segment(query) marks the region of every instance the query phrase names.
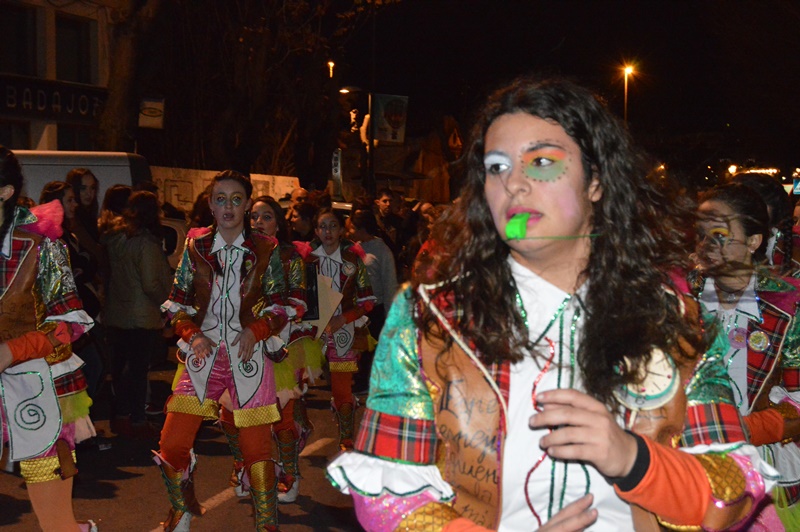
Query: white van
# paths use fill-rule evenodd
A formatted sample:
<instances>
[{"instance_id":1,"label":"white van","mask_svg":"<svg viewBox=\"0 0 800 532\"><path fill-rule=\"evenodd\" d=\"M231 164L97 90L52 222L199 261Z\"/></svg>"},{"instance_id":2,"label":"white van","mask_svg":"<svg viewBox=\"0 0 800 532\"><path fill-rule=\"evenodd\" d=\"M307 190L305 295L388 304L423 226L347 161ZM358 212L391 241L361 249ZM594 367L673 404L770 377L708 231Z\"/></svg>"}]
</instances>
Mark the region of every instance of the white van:
<instances>
[{"instance_id":1,"label":"white van","mask_svg":"<svg viewBox=\"0 0 800 532\"><path fill-rule=\"evenodd\" d=\"M91 170L98 180L98 206L102 204L107 189L116 184L132 186L138 183L153 180L149 164L143 156L137 154L122 152L35 151L15 150L14 153L21 164L24 178L23 194L38 203L43 186L52 181L65 181L68 172L75 168L85 168ZM161 224L176 234L170 240L175 242L167 252L169 262L172 268L176 268L181 256L186 235L185 222L175 220L163 219Z\"/></svg>"},{"instance_id":2,"label":"white van","mask_svg":"<svg viewBox=\"0 0 800 532\"><path fill-rule=\"evenodd\" d=\"M52 181L64 181L68 172L75 168L87 168L98 178L98 204L102 204L107 189L116 184L133 185L140 182L152 180L149 164L145 158L136 154L121 152L93 152L21 150L15 150L14 153L21 164L24 178L23 194L38 203L41 191L45 184Z\"/></svg>"}]
</instances>

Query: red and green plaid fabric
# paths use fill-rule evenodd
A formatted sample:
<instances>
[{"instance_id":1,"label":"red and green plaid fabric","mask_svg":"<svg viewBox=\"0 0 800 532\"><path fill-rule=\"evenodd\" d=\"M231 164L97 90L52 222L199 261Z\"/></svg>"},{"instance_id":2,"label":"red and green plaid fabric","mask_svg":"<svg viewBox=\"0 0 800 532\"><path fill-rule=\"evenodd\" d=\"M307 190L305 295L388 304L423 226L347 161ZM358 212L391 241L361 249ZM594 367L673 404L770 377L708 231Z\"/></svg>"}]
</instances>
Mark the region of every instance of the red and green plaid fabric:
<instances>
[{"instance_id":1,"label":"red and green plaid fabric","mask_svg":"<svg viewBox=\"0 0 800 532\"><path fill-rule=\"evenodd\" d=\"M688 447L699 445L706 445L714 443L725 443L742 442L747 440L736 405L718 402L714 403L689 405L687 409L686 422L682 436L681 446Z\"/></svg>"},{"instance_id":2,"label":"red and green plaid fabric","mask_svg":"<svg viewBox=\"0 0 800 532\"><path fill-rule=\"evenodd\" d=\"M762 315L763 322L759 324L754 320L748 320L748 338L755 332L760 331L766 334L769 340L768 348L761 352L755 350L748 344L748 384L747 391L750 404L754 403L757 394L778 357L782 342L791 320L790 316L781 312L764 299L769 297L769 293L759 293L759 309ZM800 387L800 368L783 368L783 374L782 379L785 387L790 391L797 391ZM788 347L784 345L784 350Z\"/></svg>"},{"instance_id":3,"label":"red and green plaid fabric","mask_svg":"<svg viewBox=\"0 0 800 532\"><path fill-rule=\"evenodd\" d=\"M420 420L378 412L367 408L361 423L359 432L355 445L355 449L364 453L386 459L424 465L431 465L435 463L435 455L437 440L434 421Z\"/></svg>"},{"instance_id":4,"label":"red and green plaid fabric","mask_svg":"<svg viewBox=\"0 0 800 532\"><path fill-rule=\"evenodd\" d=\"M0 287L0 294L4 294L16 275L20 264L26 253L33 245L33 241L25 239L12 238L11 256L6 260L0 261L0 282L3 284Z\"/></svg>"},{"instance_id":5,"label":"red and green plaid fabric","mask_svg":"<svg viewBox=\"0 0 800 532\"><path fill-rule=\"evenodd\" d=\"M83 371L78 370L71 373L57 377L54 381L57 396L62 397L78 393L87 389L87 384Z\"/></svg>"}]
</instances>

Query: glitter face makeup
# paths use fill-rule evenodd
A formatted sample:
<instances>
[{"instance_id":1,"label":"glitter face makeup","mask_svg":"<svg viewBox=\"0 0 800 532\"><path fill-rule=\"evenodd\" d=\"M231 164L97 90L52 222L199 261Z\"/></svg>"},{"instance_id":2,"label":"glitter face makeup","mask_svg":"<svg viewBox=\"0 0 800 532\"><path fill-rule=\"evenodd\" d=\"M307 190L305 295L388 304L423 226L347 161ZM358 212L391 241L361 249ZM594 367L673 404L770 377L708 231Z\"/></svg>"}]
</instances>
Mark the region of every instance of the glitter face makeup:
<instances>
[{"instance_id":1,"label":"glitter face makeup","mask_svg":"<svg viewBox=\"0 0 800 532\"><path fill-rule=\"evenodd\" d=\"M552 182L558 179L566 173L567 167L568 157L565 151L554 146L549 146L541 145L533 146L521 155L520 161L523 173L527 177L539 181L548 182Z\"/></svg>"},{"instance_id":2,"label":"glitter face makeup","mask_svg":"<svg viewBox=\"0 0 800 532\"><path fill-rule=\"evenodd\" d=\"M245 199L244 194L234 193L230 195L230 198L223 193L217 193L214 197L214 203L218 206L222 207L226 205L228 201L235 207L239 207L244 203Z\"/></svg>"},{"instance_id":3,"label":"glitter face makeup","mask_svg":"<svg viewBox=\"0 0 800 532\"><path fill-rule=\"evenodd\" d=\"M581 149L559 124L525 113L513 113L499 116L487 129L483 156L484 190L487 204L500 237L507 243L514 260L536 271L551 268L561 260L570 260L589 253L592 233L592 204L600 198L602 193L595 178L587 179L581 160Z\"/></svg>"}]
</instances>

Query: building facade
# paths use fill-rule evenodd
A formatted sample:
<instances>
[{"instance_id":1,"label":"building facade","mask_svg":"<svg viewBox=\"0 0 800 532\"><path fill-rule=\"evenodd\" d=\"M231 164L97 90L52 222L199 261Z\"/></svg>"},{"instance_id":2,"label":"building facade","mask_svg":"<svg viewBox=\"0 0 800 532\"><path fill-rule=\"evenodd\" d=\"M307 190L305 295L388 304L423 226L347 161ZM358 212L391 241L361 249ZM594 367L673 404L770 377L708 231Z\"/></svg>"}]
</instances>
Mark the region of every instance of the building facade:
<instances>
[{"instance_id":1,"label":"building facade","mask_svg":"<svg viewBox=\"0 0 800 532\"><path fill-rule=\"evenodd\" d=\"M107 93L109 73L109 45L113 17L121 2L110 0L85 0L74 2L53 2L48 0L0 1L0 34L5 35L0 51L0 143L12 149L57 150L95 150L92 139Z\"/></svg>"}]
</instances>

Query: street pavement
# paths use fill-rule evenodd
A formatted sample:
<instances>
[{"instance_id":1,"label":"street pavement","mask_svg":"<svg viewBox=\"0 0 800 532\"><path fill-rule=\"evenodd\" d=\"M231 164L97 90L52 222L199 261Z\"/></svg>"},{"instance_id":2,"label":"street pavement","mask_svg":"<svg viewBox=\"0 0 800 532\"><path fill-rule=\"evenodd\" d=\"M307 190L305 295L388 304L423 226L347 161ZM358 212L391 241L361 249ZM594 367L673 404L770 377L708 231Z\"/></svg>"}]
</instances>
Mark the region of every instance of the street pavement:
<instances>
[{"instance_id":1,"label":"street pavement","mask_svg":"<svg viewBox=\"0 0 800 532\"><path fill-rule=\"evenodd\" d=\"M152 460L152 450L157 448L157 439L147 440L126 439L111 433L108 420L109 412L108 398L110 386L106 384L100 390L92 414L97 428L106 436L78 448L78 473L73 490L73 502L77 520L90 518L98 523L101 531L161 531L160 523L166 517L169 505L159 469ZM341 494L329 484L324 475L324 468L338 451L337 429L330 407L330 393L323 380L309 390L307 401L309 416L315 427L300 460L301 481L299 497L295 503L279 505L280 529L285 532L331 531L346 532L362 530L355 517L351 498ZM249 497L238 499L228 483L232 462L226 440L215 424L206 421L200 429L195 445L198 461L196 476L196 492L198 499L207 509L205 515L192 521L192 531L245 531L254 529L252 504ZM0 526L4 532L27 532L39 529L17 467L14 473L0 471ZM162 369L149 372L153 399L164 401L175 369ZM163 416L149 418L159 427L163 422ZM360 420L364 408L358 408L356 419Z\"/></svg>"}]
</instances>

